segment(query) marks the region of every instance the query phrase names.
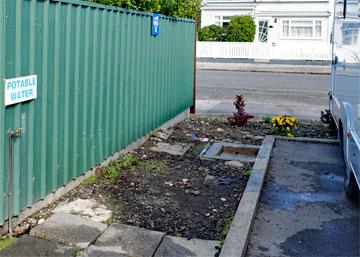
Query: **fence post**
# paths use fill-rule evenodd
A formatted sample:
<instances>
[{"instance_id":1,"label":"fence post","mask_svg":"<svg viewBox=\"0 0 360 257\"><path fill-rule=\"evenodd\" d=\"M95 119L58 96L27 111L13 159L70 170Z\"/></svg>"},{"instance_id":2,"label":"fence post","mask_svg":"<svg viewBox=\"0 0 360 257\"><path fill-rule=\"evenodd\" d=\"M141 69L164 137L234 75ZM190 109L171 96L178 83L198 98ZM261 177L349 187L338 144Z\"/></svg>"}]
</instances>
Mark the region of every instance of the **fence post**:
<instances>
[{"instance_id":1,"label":"fence post","mask_svg":"<svg viewBox=\"0 0 360 257\"><path fill-rule=\"evenodd\" d=\"M194 71L193 94L193 104L190 109L190 113L193 114L197 113L196 112L196 77L197 73L196 73L197 55L197 35L196 26L195 24L195 28L194 45ZM195 23L196 25L196 20Z\"/></svg>"}]
</instances>

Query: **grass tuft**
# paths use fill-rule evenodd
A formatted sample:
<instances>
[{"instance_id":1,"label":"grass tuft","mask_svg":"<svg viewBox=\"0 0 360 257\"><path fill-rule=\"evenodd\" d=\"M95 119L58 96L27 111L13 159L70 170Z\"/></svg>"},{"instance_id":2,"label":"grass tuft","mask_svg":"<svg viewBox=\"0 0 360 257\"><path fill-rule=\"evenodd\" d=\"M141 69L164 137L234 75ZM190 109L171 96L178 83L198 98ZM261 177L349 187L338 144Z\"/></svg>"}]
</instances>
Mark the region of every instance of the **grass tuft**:
<instances>
[{"instance_id":1,"label":"grass tuft","mask_svg":"<svg viewBox=\"0 0 360 257\"><path fill-rule=\"evenodd\" d=\"M91 175L93 176L90 176L82 182L80 186L83 186L84 187L96 184L97 180L97 176L95 175Z\"/></svg>"},{"instance_id":2,"label":"grass tuft","mask_svg":"<svg viewBox=\"0 0 360 257\"><path fill-rule=\"evenodd\" d=\"M244 169L243 171L243 175L247 177L249 177L251 174L252 173L252 169L248 167L249 168Z\"/></svg>"},{"instance_id":3,"label":"grass tuft","mask_svg":"<svg viewBox=\"0 0 360 257\"><path fill-rule=\"evenodd\" d=\"M16 242L18 238L14 237L7 237L1 240L0 241L0 250L1 250L11 245Z\"/></svg>"},{"instance_id":4,"label":"grass tuft","mask_svg":"<svg viewBox=\"0 0 360 257\"><path fill-rule=\"evenodd\" d=\"M146 171L148 172L153 171L157 173L163 174L164 172L165 174L168 169L168 168L164 162L160 161L145 161L147 162L143 162L142 165L145 170Z\"/></svg>"},{"instance_id":5,"label":"grass tuft","mask_svg":"<svg viewBox=\"0 0 360 257\"><path fill-rule=\"evenodd\" d=\"M272 117L270 116L263 116L262 118L263 122L267 124L271 124L272 122Z\"/></svg>"}]
</instances>

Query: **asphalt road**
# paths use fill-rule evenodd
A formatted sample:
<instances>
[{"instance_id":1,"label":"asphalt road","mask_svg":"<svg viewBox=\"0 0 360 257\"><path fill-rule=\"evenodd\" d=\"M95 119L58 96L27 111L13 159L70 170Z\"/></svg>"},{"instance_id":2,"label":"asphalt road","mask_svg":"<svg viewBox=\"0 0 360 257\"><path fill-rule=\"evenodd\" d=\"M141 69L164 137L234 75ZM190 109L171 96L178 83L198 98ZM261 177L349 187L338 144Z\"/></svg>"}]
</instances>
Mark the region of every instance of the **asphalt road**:
<instances>
[{"instance_id":1,"label":"asphalt road","mask_svg":"<svg viewBox=\"0 0 360 257\"><path fill-rule=\"evenodd\" d=\"M330 75L317 75L299 74L277 73L251 72L221 71L217 71L197 70L197 110L199 113L228 114L234 111L233 101L236 95L241 94L245 96L247 112L257 115L281 115L290 114L302 118L318 119L320 115L320 111L328 108L328 92L330 84Z\"/></svg>"},{"instance_id":2,"label":"asphalt road","mask_svg":"<svg viewBox=\"0 0 360 257\"><path fill-rule=\"evenodd\" d=\"M317 256L321 257L332 256L343 256L350 257L360 255L359 220L359 202L347 199L343 187L343 176L345 168L341 146L337 144L327 144L296 142L276 140L269 166L266 179L254 223L248 249L247 256L252 257L267 256L271 257L280 256Z\"/></svg>"}]
</instances>

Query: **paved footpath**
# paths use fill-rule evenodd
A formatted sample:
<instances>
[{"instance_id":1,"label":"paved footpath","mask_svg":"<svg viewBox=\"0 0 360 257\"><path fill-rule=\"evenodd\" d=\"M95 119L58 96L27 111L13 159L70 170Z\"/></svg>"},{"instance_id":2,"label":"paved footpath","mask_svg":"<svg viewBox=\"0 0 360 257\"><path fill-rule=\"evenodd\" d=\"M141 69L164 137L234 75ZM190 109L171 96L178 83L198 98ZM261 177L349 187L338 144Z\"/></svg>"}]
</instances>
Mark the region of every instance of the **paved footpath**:
<instances>
[{"instance_id":1,"label":"paved footpath","mask_svg":"<svg viewBox=\"0 0 360 257\"><path fill-rule=\"evenodd\" d=\"M360 256L359 204L348 199L345 195L343 188L343 181L344 163L340 146L336 144L319 144L276 140L269 166L267 177L256 216L248 249L247 256L348 256Z\"/></svg>"},{"instance_id":2,"label":"paved footpath","mask_svg":"<svg viewBox=\"0 0 360 257\"><path fill-rule=\"evenodd\" d=\"M40 256L59 257L71 257L75 256L90 257L169 257L197 256L199 257L210 256L214 256L217 251L218 241L200 240L196 239L188 240L185 238L166 236L165 233L119 224L115 224L108 225L90 220L82 217L64 213L56 213L45 222L31 230L29 235L23 236L12 245L0 252L0 257L36 257Z\"/></svg>"},{"instance_id":3,"label":"paved footpath","mask_svg":"<svg viewBox=\"0 0 360 257\"><path fill-rule=\"evenodd\" d=\"M232 63L210 62L205 62L197 61L197 69L203 70L224 71L234 71L257 72L278 72L287 73L308 74L330 74L331 70L330 65L298 65L284 64L262 63Z\"/></svg>"}]
</instances>

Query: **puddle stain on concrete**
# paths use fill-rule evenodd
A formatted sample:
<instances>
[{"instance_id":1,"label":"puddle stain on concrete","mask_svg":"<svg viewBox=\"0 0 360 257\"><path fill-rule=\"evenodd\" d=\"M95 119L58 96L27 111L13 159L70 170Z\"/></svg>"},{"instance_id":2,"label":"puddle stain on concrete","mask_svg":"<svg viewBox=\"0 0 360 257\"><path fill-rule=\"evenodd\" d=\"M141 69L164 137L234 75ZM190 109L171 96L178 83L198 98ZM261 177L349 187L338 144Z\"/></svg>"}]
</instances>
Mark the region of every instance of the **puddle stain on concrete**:
<instances>
[{"instance_id":1,"label":"puddle stain on concrete","mask_svg":"<svg viewBox=\"0 0 360 257\"><path fill-rule=\"evenodd\" d=\"M279 187L269 186L265 196L264 197L264 202L270 207L274 209L282 209L290 211L296 211L296 210L300 204L309 203L333 203L339 200L344 197L340 195L336 197L337 196L330 195L325 192L293 192L289 191L287 187L283 186Z\"/></svg>"},{"instance_id":2,"label":"puddle stain on concrete","mask_svg":"<svg viewBox=\"0 0 360 257\"><path fill-rule=\"evenodd\" d=\"M354 250L359 248L359 204L353 202L346 198L343 188L343 177L344 167L341 149L338 145L332 145L288 142L279 140L276 144L268 171L268 176L261 199L254 223L247 256L335 256L331 253L339 253L343 256L354 256Z\"/></svg>"},{"instance_id":3,"label":"puddle stain on concrete","mask_svg":"<svg viewBox=\"0 0 360 257\"><path fill-rule=\"evenodd\" d=\"M325 222L321 225L321 229L308 229L300 231L287 239L284 243L280 244L281 249L285 255L294 256L294 255L301 256L306 256L309 252L313 253L313 256L344 256L344 252L348 256L359 256L359 242L354 241L350 235L360 235L359 222L358 217L350 217L352 218L340 219L335 219ZM329 239L332 244L336 245L336 247L327 248L322 246L329 244ZM353 226L356 222L359 226ZM331 234L331 237L327 236ZM347 243L340 243L345 242Z\"/></svg>"}]
</instances>

